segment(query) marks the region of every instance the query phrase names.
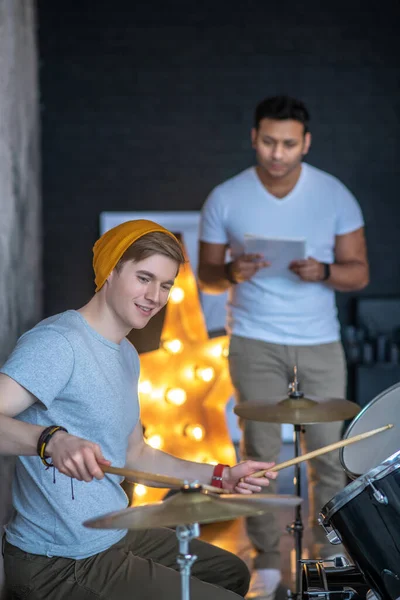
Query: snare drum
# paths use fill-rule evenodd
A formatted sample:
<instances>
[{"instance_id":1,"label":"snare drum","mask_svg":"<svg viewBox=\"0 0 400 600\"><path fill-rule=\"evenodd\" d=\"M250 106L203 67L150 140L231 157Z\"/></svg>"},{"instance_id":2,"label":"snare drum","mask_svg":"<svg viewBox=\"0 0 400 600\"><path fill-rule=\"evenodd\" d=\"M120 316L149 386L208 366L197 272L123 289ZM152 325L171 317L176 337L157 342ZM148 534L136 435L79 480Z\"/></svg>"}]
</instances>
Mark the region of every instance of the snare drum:
<instances>
[{"instance_id":1,"label":"snare drum","mask_svg":"<svg viewBox=\"0 0 400 600\"><path fill-rule=\"evenodd\" d=\"M352 482L323 507L320 516L320 524L325 528L330 543L343 543L351 557L364 576L368 584L382 600L395 600L400 598L400 450L376 467Z\"/></svg>"},{"instance_id":2,"label":"snare drum","mask_svg":"<svg viewBox=\"0 0 400 600\"><path fill-rule=\"evenodd\" d=\"M340 566L331 564L335 561L328 561L308 560L302 561L302 571L301 598L304 600L311 600L319 598L325 599L344 600L365 600L369 591L369 587L359 570L353 565L348 564L342 557Z\"/></svg>"}]
</instances>

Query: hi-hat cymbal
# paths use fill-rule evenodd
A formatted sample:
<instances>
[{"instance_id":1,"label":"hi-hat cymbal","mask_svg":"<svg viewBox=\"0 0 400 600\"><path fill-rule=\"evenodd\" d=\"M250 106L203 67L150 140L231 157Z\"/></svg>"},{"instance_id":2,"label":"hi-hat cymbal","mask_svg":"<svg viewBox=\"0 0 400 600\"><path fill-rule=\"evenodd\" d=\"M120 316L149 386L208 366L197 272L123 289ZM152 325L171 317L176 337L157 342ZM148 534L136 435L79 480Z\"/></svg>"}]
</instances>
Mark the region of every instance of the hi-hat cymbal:
<instances>
[{"instance_id":1,"label":"hi-hat cymbal","mask_svg":"<svg viewBox=\"0 0 400 600\"><path fill-rule=\"evenodd\" d=\"M314 398L304 397L294 398L288 397L282 400L270 401L266 404L251 402L245 402L238 405L234 408L234 412L240 417L249 420L277 423L300 424L309 424L323 422L341 421L353 418L360 410L359 406L353 402L344 399L334 398Z\"/></svg>"},{"instance_id":2,"label":"hi-hat cymbal","mask_svg":"<svg viewBox=\"0 0 400 600\"><path fill-rule=\"evenodd\" d=\"M242 516L261 514L266 511L272 506L282 507L287 506L292 507L301 503L302 499L298 496L262 494L249 496L240 494L226 494L217 496L212 494L201 492L201 486L194 487L188 486L180 492L162 502L130 508L89 520L84 523L85 527L104 529L143 529L159 527L171 527L181 525L187 525L195 523L206 523L229 520Z\"/></svg>"}]
</instances>

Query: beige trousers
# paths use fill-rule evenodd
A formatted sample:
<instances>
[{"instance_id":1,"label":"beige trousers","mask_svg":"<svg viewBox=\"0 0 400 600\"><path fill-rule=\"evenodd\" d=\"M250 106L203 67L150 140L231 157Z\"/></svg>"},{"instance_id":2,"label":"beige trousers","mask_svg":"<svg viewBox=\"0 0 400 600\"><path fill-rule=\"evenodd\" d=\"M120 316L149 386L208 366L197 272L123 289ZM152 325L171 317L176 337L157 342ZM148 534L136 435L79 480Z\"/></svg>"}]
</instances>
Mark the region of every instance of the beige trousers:
<instances>
[{"instance_id":1,"label":"beige trousers","mask_svg":"<svg viewBox=\"0 0 400 600\"><path fill-rule=\"evenodd\" d=\"M105 551L88 558L79 560L30 554L6 543L4 557L7 588L11 593L13 600L150 600L178 600L181 596L181 581L177 563L178 543L174 530L159 528L150 530L130 531L122 540ZM238 600L247 593L250 577L249 572L244 562L232 554L196 539L190 542L190 552L198 557L191 569L190 600Z\"/></svg>"},{"instance_id":2,"label":"beige trousers","mask_svg":"<svg viewBox=\"0 0 400 600\"><path fill-rule=\"evenodd\" d=\"M345 398L346 376L346 368L343 350L340 342L311 346L284 346L232 335L230 344L229 359L230 373L236 392L238 402L250 401L268 403L268 399L285 398L288 392L288 384L293 380L293 368L296 363L298 368L299 389L306 395ZM310 525L315 525L319 510L339 491L345 486L345 476L339 460L339 450L317 457L308 463L309 498L310 504ZM247 518L247 532L256 552L254 568L280 568L279 542L282 532L279 528L276 512L271 511L260 516ZM241 447L242 458L277 462L281 446L281 426L277 424L242 420L241 425L243 432ZM333 422L306 426L302 451L310 451L340 440L343 422ZM269 493L276 493L276 480L268 488Z\"/></svg>"}]
</instances>

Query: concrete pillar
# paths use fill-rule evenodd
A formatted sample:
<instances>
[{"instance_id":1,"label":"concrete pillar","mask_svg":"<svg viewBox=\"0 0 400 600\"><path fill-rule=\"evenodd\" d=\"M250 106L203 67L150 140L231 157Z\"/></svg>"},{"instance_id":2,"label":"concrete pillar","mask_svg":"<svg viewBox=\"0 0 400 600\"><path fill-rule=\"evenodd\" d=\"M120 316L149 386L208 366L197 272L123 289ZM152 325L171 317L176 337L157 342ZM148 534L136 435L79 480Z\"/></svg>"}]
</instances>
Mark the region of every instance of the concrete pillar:
<instances>
[{"instance_id":1,"label":"concrete pillar","mask_svg":"<svg viewBox=\"0 0 400 600\"><path fill-rule=\"evenodd\" d=\"M41 234L40 227L41 217L39 171L39 138L38 89L35 8L35 0L0 0L0 364L2 364L14 346L18 337L41 318ZM4 524L10 512L10 491L14 460L0 456L0 525ZM0 563L0 591L3 584L3 571Z\"/></svg>"}]
</instances>

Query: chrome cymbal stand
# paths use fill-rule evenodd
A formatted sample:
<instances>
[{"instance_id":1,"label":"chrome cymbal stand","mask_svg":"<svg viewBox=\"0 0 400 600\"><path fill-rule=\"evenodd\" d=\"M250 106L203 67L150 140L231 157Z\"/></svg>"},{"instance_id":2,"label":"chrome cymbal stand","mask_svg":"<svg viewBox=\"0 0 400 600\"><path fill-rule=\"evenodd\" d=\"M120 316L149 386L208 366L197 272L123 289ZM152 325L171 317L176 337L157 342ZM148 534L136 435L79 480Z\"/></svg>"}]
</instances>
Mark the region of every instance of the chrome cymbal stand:
<instances>
[{"instance_id":1,"label":"chrome cymbal stand","mask_svg":"<svg viewBox=\"0 0 400 600\"><path fill-rule=\"evenodd\" d=\"M287 526L287 531L294 536L295 556L296 563L295 570L295 591L288 595L294 600L299 600L300 596L302 571L301 570L302 548L302 541L304 528L302 519L301 504L295 506L295 518L292 524ZM294 368L294 377L289 386L289 398L301 398L305 395L299 391L299 384L297 376L297 365ZM301 433L304 433L304 427L300 424L294 424L294 447L296 459L300 454L300 445ZM294 478L295 492L297 496L301 497L301 466L299 463L295 465L295 474Z\"/></svg>"},{"instance_id":2,"label":"chrome cymbal stand","mask_svg":"<svg viewBox=\"0 0 400 600\"><path fill-rule=\"evenodd\" d=\"M191 567L198 557L189 553L189 544L192 539L199 537L200 533L199 522L187 525L178 525L176 528L176 534L179 544L179 553L177 557L177 562L180 567L181 581L181 596L182 600L190 600L190 579ZM201 490L201 485L197 482L185 482L185 484L181 489L181 493L199 493Z\"/></svg>"},{"instance_id":3,"label":"chrome cymbal stand","mask_svg":"<svg viewBox=\"0 0 400 600\"><path fill-rule=\"evenodd\" d=\"M181 596L182 600L190 600L190 578L191 568L198 556L190 554L189 549L189 544L192 539L199 537L200 533L199 523L195 523L190 525L181 525L176 527L176 535L179 542L179 553L177 557L177 562L180 566L181 582Z\"/></svg>"}]
</instances>

